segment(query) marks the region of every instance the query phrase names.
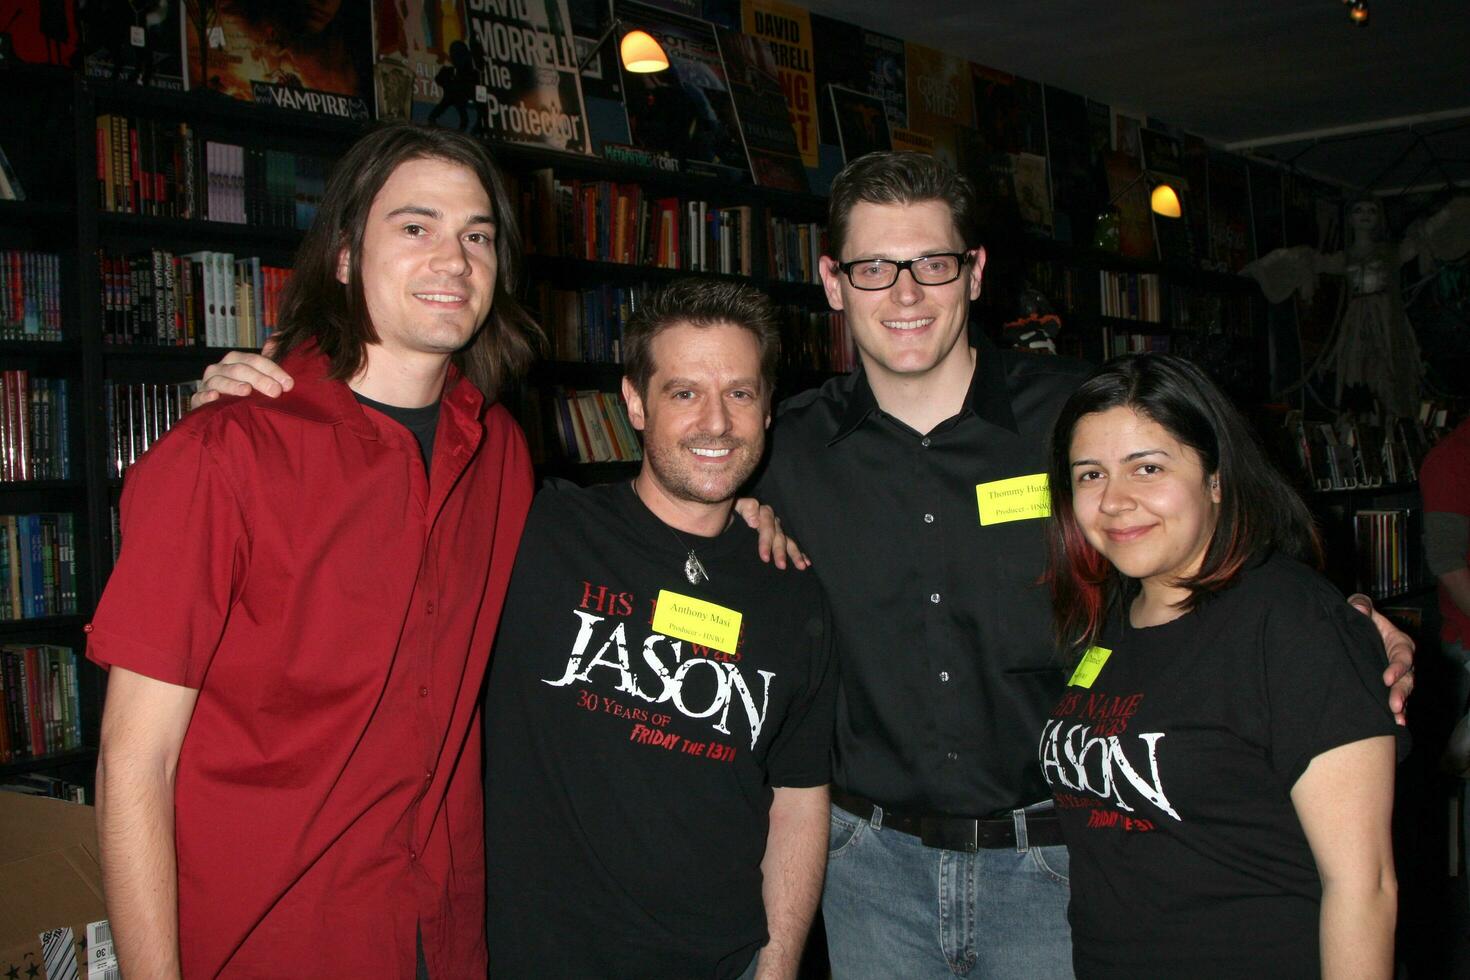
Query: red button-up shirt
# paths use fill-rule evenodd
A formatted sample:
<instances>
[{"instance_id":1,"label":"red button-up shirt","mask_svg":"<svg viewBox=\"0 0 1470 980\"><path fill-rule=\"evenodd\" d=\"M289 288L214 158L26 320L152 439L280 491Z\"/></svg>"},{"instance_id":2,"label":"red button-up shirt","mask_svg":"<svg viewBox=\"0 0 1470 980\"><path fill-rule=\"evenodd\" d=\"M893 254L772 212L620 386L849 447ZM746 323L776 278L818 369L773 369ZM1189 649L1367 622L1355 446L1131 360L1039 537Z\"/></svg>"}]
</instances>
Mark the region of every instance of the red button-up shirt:
<instances>
[{"instance_id":1,"label":"red button-up shirt","mask_svg":"<svg viewBox=\"0 0 1470 980\"><path fill-rule=\"evenodd\" d=\"M280 398L225 399L191 413L130 470L122 498L124 547L91 626L88 658L200 691L179 758L175 795L181 951L185 976L413 977L416 931L420 928L431 976L444 978L485 975L484 880L479 693L532 488L531 467L523 436L502 406L485 407L479 391L455 374L446 384L429 480L415 440L403 426L357 404L346 385L324 379L325 360L309 350L284 362L296 385Z\"/></svg>"}]
</instances>

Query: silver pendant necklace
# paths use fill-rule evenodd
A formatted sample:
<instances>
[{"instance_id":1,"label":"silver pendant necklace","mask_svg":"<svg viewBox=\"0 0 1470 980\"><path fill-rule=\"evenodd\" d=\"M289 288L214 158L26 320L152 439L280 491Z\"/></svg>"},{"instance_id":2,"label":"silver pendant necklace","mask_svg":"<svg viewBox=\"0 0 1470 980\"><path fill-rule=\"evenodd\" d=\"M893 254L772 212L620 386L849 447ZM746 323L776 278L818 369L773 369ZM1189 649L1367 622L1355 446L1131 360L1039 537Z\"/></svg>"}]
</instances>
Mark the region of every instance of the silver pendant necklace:
<instances>
[{"instance_id":1,"label":"silver pendant necklace","mask_svg":"<svg viewBox=\"0 0 1470 980\"><path fill-rule=\"evenodd\" d=\"M710 578L705 568L694 550L675 529L658 518L650 509L651 516L670 531L682 549L686 550L687 554L683 566L684 575L691 585L697 585L703 582L709 582ZM635 480L632 485L635 496L647 509L647 503L643 502Z\"/></svg>"}]
</instances>

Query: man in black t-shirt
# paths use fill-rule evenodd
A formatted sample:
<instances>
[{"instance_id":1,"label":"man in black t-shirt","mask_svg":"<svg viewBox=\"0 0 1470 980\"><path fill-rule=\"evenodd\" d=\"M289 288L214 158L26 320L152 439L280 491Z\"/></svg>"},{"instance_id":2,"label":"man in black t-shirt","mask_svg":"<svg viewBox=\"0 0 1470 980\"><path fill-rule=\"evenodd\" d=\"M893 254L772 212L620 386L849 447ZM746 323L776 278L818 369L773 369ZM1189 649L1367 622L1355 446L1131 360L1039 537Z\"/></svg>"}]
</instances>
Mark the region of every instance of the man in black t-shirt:
<instances>
[{"instance_id":1,"label":"man in black t-shirt","mask_svg":"<svg viewBox=\"0 0 1470 980\"><path fill-rule=\"evenodd\" d=\"M625 395L633 425L644 432L645 462L632 484L545 490L538 496L522 539L492 667L486 702L488 926L491 972L494 977L793 977L820 892L826 850L831 737L835 692L827 608L815 578L778 571L758 558L755 532L733 517L734 496L761 458L772 390L775 325L766 297L742 285L685 279L650 298L625 337Z\"/></svg>"}]
</instances>

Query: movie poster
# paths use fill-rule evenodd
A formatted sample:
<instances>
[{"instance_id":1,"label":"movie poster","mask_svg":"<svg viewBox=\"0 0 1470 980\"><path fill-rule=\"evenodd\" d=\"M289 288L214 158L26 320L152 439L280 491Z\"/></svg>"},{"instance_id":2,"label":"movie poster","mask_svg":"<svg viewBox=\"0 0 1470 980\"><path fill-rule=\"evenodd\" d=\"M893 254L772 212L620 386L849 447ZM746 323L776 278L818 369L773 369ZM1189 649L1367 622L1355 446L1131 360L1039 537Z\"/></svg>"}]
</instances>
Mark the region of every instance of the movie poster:
<instances>
[{"instance_id":1,"label":"movie poster","mask_svg":"<svg viewBox=\"0 0 1470 980\"><path fill-rule=\"evenodd\" d=\"M844 159L847 164L868 152L892 150L893 146L884 103L877 97L834 85L828 85Z\"/></svg>"},{"instance_id":2,"label":"movie poster","mask_svg":"<svg viewBox=\"0 0 1470 980\"><path fill-rule=\"evenodd\" d=\"M816 168L819 164L817 92L814 73L811 19L805 8L777 0L741 0L742 28L745 33L765 39L770 42L804 165Z\"/></svg>"},{"instance_id":3,"label":"movie poster","mask_svg":"<svg viewBox=\"0 0 1470 980\"><path fill-rule=\"evenodd\" d=\"M716 33L724 60L726 75L734 101L754 181L759 185L804 193L808 191L807 177L778 77L773 56L767 41L733 30L717 27Z\"/></svg>"},{"instance_id":4,"label":"movie poster","mask_svg":"<svg viewBox=\"0 0 1470 980\"><path fill-rule=\"evenodd\" d=\"M633 4L619 4L619 15L650 33L662 45L670 60L669 70L645 74L623 72L623 83L632 141L635 147L680 160L686 170L701 170L735 178L748 177L749 167L732 97L712 24Z\"/></svg>"},{"instance_id":5,"label":"movie poster","mask_svg":"<svg viewBox=\"0 0 1470 980\"><path fill-rule=\"evenodd\" d=\"M80 10L81 45L84 74L90 78L110 79L180 92L184 88L181 44L184 0L89 0Z\"/></svg>"},{"instance_id":6,"label":"movie poster","mask_svg":"<svg viewBox=\"0 0 1470 980\"><path fill-rule=\"evenodd\" d=\"M377 0L375 16L376 55L375 70L377 80L379 117L429 122L467 132L475 120L474 101L478 75L470 55L463 0Z\"/></svg>"},{"instance_id":7,"label":"movie poster","mask_svg":"<svg viewBox=\"0 0 1470 980\"><path fill-rule=\"evenodd\" d=\"M184 46L189 89L209 89L241 100L316 114L356 120L369 120L372 95L372 7L370 3L303 3L292 0L221 0L213 4L185 4Z\"/></svg>"},{"instance_id":8,"label":"movie poster","mask_svg":"<svg viewBox=\"0 0 1470 980\"><path fill-rule=\"evenodd\" d=\"M591 148L577 65L576 51L566 0L467 0L470 54L478 69L479 84L475 91L479 118L474 131L489 138L586 154Z\"/></svg>"}]
</instances>

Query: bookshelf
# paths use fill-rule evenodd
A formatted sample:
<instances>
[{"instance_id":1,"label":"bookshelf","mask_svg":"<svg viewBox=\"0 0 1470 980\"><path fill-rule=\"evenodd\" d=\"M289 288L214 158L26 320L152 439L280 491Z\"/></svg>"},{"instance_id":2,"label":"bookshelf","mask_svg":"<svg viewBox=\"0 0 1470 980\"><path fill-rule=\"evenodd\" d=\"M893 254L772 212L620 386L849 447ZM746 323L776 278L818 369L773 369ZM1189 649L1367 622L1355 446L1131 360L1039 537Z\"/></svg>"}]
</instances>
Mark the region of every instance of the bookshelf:
<instances>
[{"instance_id":1,"label":"bookshelf","mask_svg":"<svg viewBox=\"0 0 1470 980\"><path fill-rule=\"evenodd\" d=\"M100 707L93 670L82 660L84 612L94 601L91 522L92 486L86 458L88 361L85 346L85 233L79 198L78 86L68 72L19 64L8 68L3 78L27 92L0 121L0 142L22 182L25 200L0 202L0 281L7 293L0 307L0 389L4 398L0 439L5 459L0 476L0 536L5 542L0 603L0 670L3 676L6 729L0 736L0 786L24 779L58 777L74 783L90 779Z\"/></svg>"},{"instance_id":2,"label":"bookshelf","mask_svg":"<svg viewBox=\"0 0 1470 980\"><path fill-rule=\"evenodd\" d=\"M548 335L547 357L508 400L527 432L539 474L590 483L630 478L638 469L638 454L626 452L628 431L607 413L621 411L619 345L622 327L644 292L691 273L711 278L755 283L782 308L784 356L779 387L786 394L827 378L850 365L840 343L812 341L810 318L826 318L829 312L815 271L826 207L825 198L681 173L515 145L496 145L493 150L511 174L526 250L524 297ZM586 396L602 399L603 433L625 449L609 453L579 442L578 430L592 419ZM691 239L704 238L702 255Z\"/></svg>"},{"instance_id":3,"label":"bookshelf","mask_svg":"<svg viewBox=\"0 0 1470 980\"><path fill-rule=\"evenodd\" d=\"M1057 242L1028 237L1015 242L1024 258L1015 276L1041 290L1061 317L1064 326L1058 339L1059 352L1096 363L1125 352L1154 351L1179 354L1201 363L1237 397L1246 401L1263 400L1267 393L1265 375L1241 370L1242 365L1262 365L1266 359L1265 303L1254 283L1245 277L1193 267L1179 262L1133 258L1092 248L1073 248Z\"/></svg>"},{"instance_id":4,"label":"bookshelf","mask_svg":"<svg viewBox=\"0 0 1470 980\"><path fill-rule=\"evenodd\" d=\"M265 207L243 214L212 208L202 187L187 201L181 175L186 134L201 152L209 143L240 148L257 194L281 190L266 156L330 161L359 136L367 124L308 116L201 93L181 93L77 76L66 69L10 63L0 65L0 82L31 95L0 123L0 140L23 183L26 200L0 202L0 250L49 256L46 298L55 305L60 338L43 340L21 320L0 330L0 379L65 380L64 452L68 476L0 481L0 515L70 514L76 613L0 620L0 646L68 647L75 653L75 745L0 756L0 781L54 777L90 790L105 686L104 674L84 659L85 624L113 565L117 508L127 459L162 434L177 415L178 389L237 344L249 350L268 324L225 337L191 336L177 300L188 295L177 277L168 295L131 293L153 274L188 275L187 256L218 251L268 267L289 268L306 220L288 221ZM558 290L577 296L596 288L636 293L690 272L758 283L780 304L795 331L781 386L786 393L823 379L847 362L831 357L834 332L812 339L827 308L814 274L826 204L822 198L542 149L498 144L491 148L512 179L528 238L523 290L529 304ZM604 423L615 426L620 376L615 325L595 357L553 349L507 402L544 447L538 473L588 483L628 478L638 465L626 430L616 429L617 453L588 453L586 463L562 449L543 415L548 401L569 391L580 392L584 409L600 406ZM604 217L602 250L572 251L560 231L537 223L549 202L535 200L534 188L575 187L594 212L609 189L646 202L677 200L688 231L718 215L724 236L709 236L701 262L685 253L660 263L628 247L627 231L618 254L610 254ZM139 158L158 179L147 194L124 174L120 140L140 143ZM579 315L567 333L582 348L590 325ZM636 220L639 210L624 203L623 221Z\"/></svg>"}]
</instances>

